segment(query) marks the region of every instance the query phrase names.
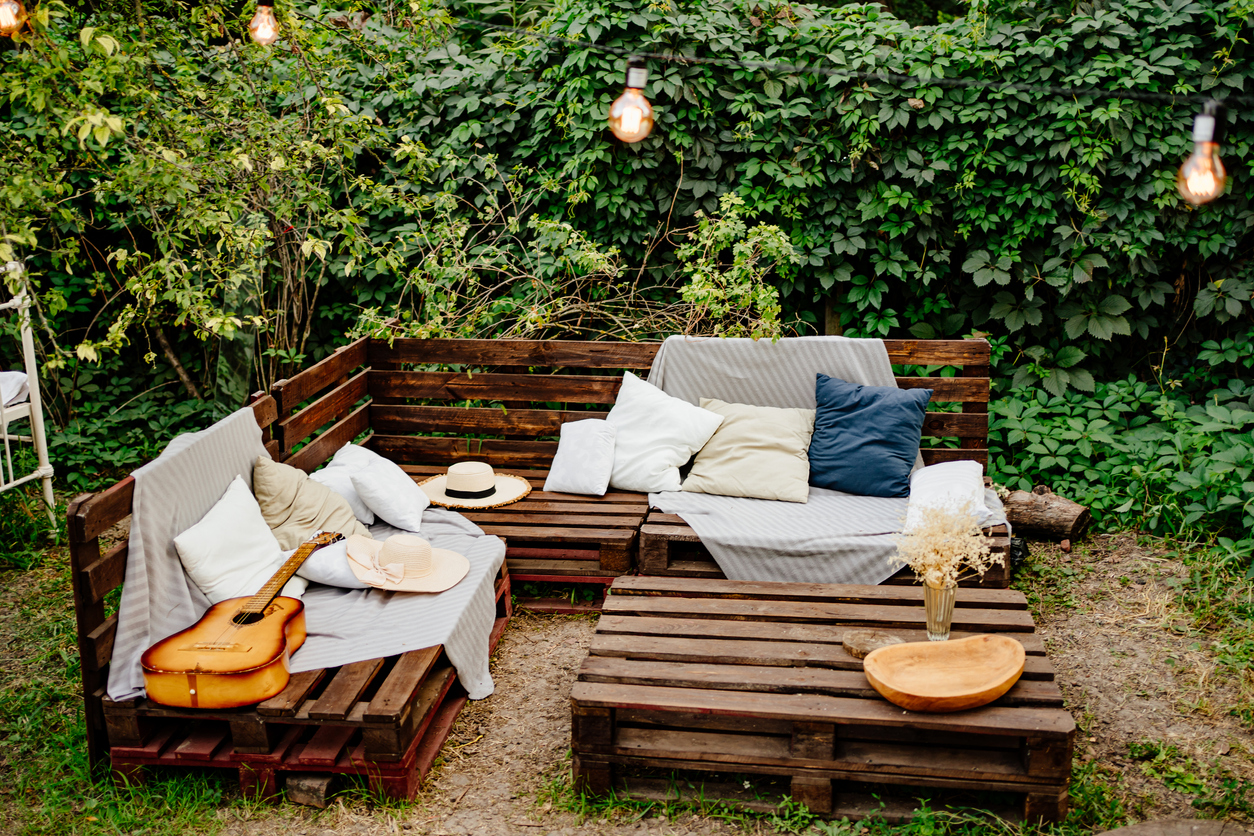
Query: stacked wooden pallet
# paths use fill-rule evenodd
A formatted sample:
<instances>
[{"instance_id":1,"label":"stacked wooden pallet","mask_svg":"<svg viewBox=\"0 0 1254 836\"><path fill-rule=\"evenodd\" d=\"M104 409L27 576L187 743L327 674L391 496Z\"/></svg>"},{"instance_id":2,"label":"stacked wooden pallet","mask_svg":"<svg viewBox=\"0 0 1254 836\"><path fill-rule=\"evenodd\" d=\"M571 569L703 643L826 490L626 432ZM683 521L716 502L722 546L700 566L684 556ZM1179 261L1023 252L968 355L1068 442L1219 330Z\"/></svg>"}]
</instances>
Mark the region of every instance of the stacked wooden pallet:
<instances>
[{"instance_id":1,"label":"stacked wooden pallet","mask_svg":"<svg viewBox=\"0 0 1254 836\"><path fill-rule=\"evenodd\" d=\"M842 641L847 630L870 627L916 641L925 639L922 590L916 587L765 584L720 580L639 577L616 580L572 694L572 743L576 781L590 792L605 792L633 771L662 769L786 776L793 798L826 815L857 815L866 805L846 796L849 785L868 783L912 788L974 792L998 791L1018 795L1024 817L1058 820L1065 814L1075 729L1021 592L960 589L954 614L955 638L974 633L1003 633L1022 642L1029 655L1022 680L991 706L953 714L922 714L903 711L880 698L863 676L861 660L843 650Z\"/></svg>"}]
</instances>

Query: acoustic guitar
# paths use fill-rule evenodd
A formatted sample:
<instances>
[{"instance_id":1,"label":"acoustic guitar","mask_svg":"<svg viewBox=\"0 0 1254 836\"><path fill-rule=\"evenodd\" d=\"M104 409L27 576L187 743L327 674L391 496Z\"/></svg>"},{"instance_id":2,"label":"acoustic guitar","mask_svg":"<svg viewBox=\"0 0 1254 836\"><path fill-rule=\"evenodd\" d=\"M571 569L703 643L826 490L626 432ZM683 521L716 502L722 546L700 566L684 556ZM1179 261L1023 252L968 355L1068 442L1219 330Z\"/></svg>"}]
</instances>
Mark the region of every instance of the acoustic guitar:
<instances>
[{"instance_id":1,"label":"acoustic guitar","mask_svg":"<svg viewBox=\"0 0 1254 836\"><path fill-rule=\"evenodd\" d=\"M306 639L304 608L302 601L277 594L313 551L342 539L341 533L322 533L303 543L255 596L226 599L210 607L195 625L155 643L140 657L148 699L167 706L214 709L240 707L265 700L284 690L290 678L290 657Z\"/></svg>"}]
</instances>

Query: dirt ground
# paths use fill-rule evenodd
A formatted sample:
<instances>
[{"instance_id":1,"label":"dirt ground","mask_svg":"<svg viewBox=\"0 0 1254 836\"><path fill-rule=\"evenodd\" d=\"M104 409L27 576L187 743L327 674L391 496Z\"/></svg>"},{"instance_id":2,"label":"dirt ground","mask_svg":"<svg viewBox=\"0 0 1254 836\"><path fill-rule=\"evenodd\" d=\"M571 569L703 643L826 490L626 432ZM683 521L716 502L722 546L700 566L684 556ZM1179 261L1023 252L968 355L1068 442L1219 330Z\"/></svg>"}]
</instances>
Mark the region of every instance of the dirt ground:
<instances>
[{"instance_id":1,"label":"dirt ground","mask_svg":"<svg viewBox=\"0 0 1254 836\"><path fill-rule=\"evenodd\" d=\"M1067 556L1053 546L1034 543L1028 591L1069 707L1080 726L1076 758L1097 761L1099 779L1110 785L1136 820L1206 816L1190 804L1197 795L1172 788L1163 776L1171 763L1151 768L1147 759L1134 757L1129 745L1149 740L1177 747L1169 782L1187 789L1190 778L1221 775L1254 782L1254 745L1247 730L1228 712L1245 690L1247 703L1254 682L1220 678L1206 640L1191 633L1168 584L1182 571L1179 564L1137 544L1132 535L1093 537ZM341 796L326 810L287 805L252 808L236 805L219 810L223 833L233 836L360 836L379 834L604 834L608 836L658 834L719 834L743 831L725 822L686 815L670 821L649 813L640 819L585 820L541 802L541 792L566 765L569 740L568 694L593 632L596 618L535 616L523 612L511 622L491 663L497 691L490 698L469 704L456 723L441 759L415 803L384 809L359 796ZM10 611L25 585L19 582L0 591L0 612ZM0 617L0 646L13 649L10 621Z\"/></svg>"},{"instance_id":2,"label":"dirt ground","mask_svg":"<svg viewBox=\"0 0 1254 836\"><path fill-rule=\"evenodd\" d=\"M1205 642L1180 630L1185 621L1174 606L1170 583L1179 565L1138 547L1132 535L1094 537L1068 556L1049 546L1033 543L1034 561L1058 570L1034 573L1032 593L1040 601L1039 628L1046 640L1068 703L1082 729L1076 757L1099 762L1101 780L1111 784L1137 820L1200 816L1190 802L1197 796L1169 788L1163 779L1147 775L1128 745L1151 739L1179 747L1179 758L1191 758L1197 772L1222 769L1241 779L1254 780L1254 750L1248 733L1227 710L1248 683L1218 680ZM513 621L494 658L495 695L468 706L455 727L440 766L413 808L383 812L358 801L339 802L322 812L290 806L264 811L251 821L238 820L242 813L228 812L225 833L235 835L350 836L384 833L459 834L715 834L737 831L725 822L688 816L672 821L650 816L637 821L579 821L571 814L550 809L536 800L540 790L565 763L569 737L568 694L594 628L594 619L521 616Z\"/></svg>"}]
</instances>

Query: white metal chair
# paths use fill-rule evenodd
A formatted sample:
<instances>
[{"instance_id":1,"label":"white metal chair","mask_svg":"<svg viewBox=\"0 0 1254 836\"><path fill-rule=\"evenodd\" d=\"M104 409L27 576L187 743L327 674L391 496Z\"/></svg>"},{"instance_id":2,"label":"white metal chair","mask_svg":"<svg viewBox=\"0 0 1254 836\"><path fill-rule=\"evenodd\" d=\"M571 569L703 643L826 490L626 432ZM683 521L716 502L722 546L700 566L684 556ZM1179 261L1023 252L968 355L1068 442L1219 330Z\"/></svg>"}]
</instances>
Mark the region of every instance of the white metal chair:
<instances>
[{"instance_id":1,"label":"white metal chair","mask_svg":"<svg viewBox=\"0 0 1254 836\"><path fill-rule=\"evenodd\" d=\"M19 318L21 344L29 394L27 401L10 405L0 404L0 435L3 439L3 458L0 462L0 493L36 479L43 480L43 491L48 517L55 527L55 504L52 486L53 469L49 461L43 416L39 380L30 315L30 301L24 290L11 300L0 305L0 311L16 311ZM12 446L13 442L34 443L38 465L34 472L18 476L14 465ZM10 433L10 424L21 419L29 419L30 436ZM3 267L5 271L20 271L22 266L16 262Z\"/></svg>"}]
</instances>

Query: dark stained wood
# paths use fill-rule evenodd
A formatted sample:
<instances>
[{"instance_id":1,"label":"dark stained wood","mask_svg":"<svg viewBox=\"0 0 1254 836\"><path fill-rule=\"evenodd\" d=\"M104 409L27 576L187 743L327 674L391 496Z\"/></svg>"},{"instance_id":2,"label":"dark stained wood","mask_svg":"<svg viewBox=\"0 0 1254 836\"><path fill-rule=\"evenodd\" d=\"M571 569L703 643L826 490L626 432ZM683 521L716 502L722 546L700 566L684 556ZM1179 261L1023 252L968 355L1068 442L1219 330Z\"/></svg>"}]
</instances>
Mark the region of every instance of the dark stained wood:
<instances>
[{"instance_id":1,"label":"dark stained wood","mask_svg":"<svg viewBox=\"0 0 1254 836\"><path fill-rule=\"evenodd\" d=\"M582 404L613 404L621 381L621 377L604 377L563 375L432 372L372 370L369 374L369 391L377 397L431 399L457 401L468 400L497 400L535 402L556 402Z\"/></svg>"},{"instance_id":2,"label":"dark stained wood","mask_svg":"<svg viewBox=\"0 0 1254 836\"><path fill-rule=\"evenodd\" d=\"M102 600L111 591L121 585L124 579L128 547L127 542L118 542L105 555L85 568L79 580L84 592L84 602L95 603Z\"/></svg>"},{"instance_id":3,"label":"dark stained wood","mask_svg":"<svg viewBox=\"0 0 1254 836\"><path fill-rule=\"evenodd\" d=\"M369 429L369 410L371 405L368 403L361 406L303 447L285 459L285 463L308 472L313 471L332 457L337 450L345 444L351 442Z\"/></svg>"},{"instance_id":4,"label":"dark stained wood","mask_svg":"<svg viewBox=\"0 0 1254 836\"><path fill-rule=\"evenodd\" d=\"M315 704L309 709L309 718L321 720L342 720L349 714L383 664L383 659L372 659L342 666Z\"/></svg>"},{"instance_id":5,"label":"dark stained wood","mask_svg":"<svg viewBox=\"0 0 1254 836\"><path fill-rule=\"evenodd\" d=\"M928 412L925 417L923 427L923 434L928 436L945 437L957 436L966 438L987 439L988 425L987 415L969 415L961 413L937 412Z\"/></svg>"},{"instance_id":6,"label":"dark stained wood","mask_svg":"<svg viewBox=\"0 0 1254 836\"><path fill-rule=\"evenodd\" d=\"M286 417L304 401L316 395L367 362L367 339L363 338L338 349L328 357L288 379L276 382L270 390L276 399L280 416Z\"/></svg>"},{"instance_id":7,"label":"dark stained wood","mask_svg":"<svg viewBox=\"0 0 1254 836\"><path fill-rule=\"evenodd\" d=\"M604 544L618 544L624 547L631 545L636 537L636 532L631 530L599 528L574 529L562 527L556 527L486 524L480 527L487 533L496 535L511 541L540 541L560 543L579 542L598 542Z\"/></svg>"},{"instance_id":8,"label":"dark stained wood","mask_svg":"<svg viewBox=\"0 0 1254 836\"><path fill-rule=\"evenodd\" d=\"M278 404L275 398L263 392L257 392L252 395L248 404L253 408L255 417L260 428L265 429L269 427L277 421L279 416Z\"/></svg>"},{"instance_id":9,"label":"dark stained wood","mask_svg":"<svg viewBox=\"0 0 1254 836\"><path fill-rule=\"evenodd\" d=\"M318 729L314 736L301 752L299 761L302 765L317 766L332 766L338 761L352 738L358 733L358 729L351 726L336 726L328 725Z\"/></svg>"},{"instance_id":10,"label":"dark stained wood","mask_svg":"<svg viewBox=\"0 0 1254 836\"><path fill-rule=\"evenodd\" d=\"M895 378L898 387L904 389L932 389L931 402L968 402L983 403L988 401L990 396L990 382L988 378L947 377L899 377Z\"/></svg>"},{"instance_id":11,"label":"dark stained wood","mask_svg":"<svg viewBox=\"0 0 1254 836\"><path fill-rule=\"evenodd\" d=\"M102 623L87 634L87 651L82 658L84 665L93 665L96 672L104 669L111 659L117 628L117 615L113 614L106 618Z\"/></svg>"},{"instance_id":12,"label":"dark stained wood","mask_svg":"<svg viewBox=\"0 0 1254 836\"><path fill-rule=\"evenodd\" d=\"M975 461L986 467L988 462L988 449L923 448L920 452L925 465L951 461Z\"/></svg>"},{"instance_id":13,"label":"dark stained wood","mask_svg":"<svg viewBox=\"0 0 1254 836\"><path fill-rule=\"evenodd\" d=\"M85 543L96 538L114 525L130 515L134 489L134 477L128 476L101 492L77 496L67 508L69 540L73 543Z\"/></svg>"},{"instance_id":14,"label":"dark stained wood","mask_svg":"<svg viewBox=\"0 0 1254 836\"><path fill-rule=\"evenodd\" d=\"M641 521L641 514L618 516L605 514L521 513L510 513L502 509L490 511L461 511L463 515L480 526L496 524L557 527L570 528L620 528L629 529L634 533Z\"/></svg>"},{"instance_id":15,"label":"dark stained wood","mask_svg":"<svg viewBox=\"0 0 1254 836\"><path fill-rule=\"evenodd\" d=\"M891 364L900 365L905 364L924 365L969 365L988 364L990 357L990 347L986 340L980 339L970 340L884 340ZM987 370L983 376L988 377Z\"/></svg>"},{"instance_id":16,"label":"dark stained wood","mask_svg":"<svg viewBox=\"0 0 1254 836\"><path fill-rule=\"evenodd\" d=\"M441 647L437 646L408 652L401 657L375 695L365 712L364 719L368 722L395 722L410 707L422 682L440 657Z\"/></svg>"},{"instance_id":17,"label":"dark stained wood","mask_svg":"<svg viewBox=\"0 0 1254 836\"><path fill-rule=\"evenodd\" d=\"M509 473L515 465L548 465L557 449L557 442L490 439L486 440L440 437L434 438L375 434L371 440L370 447L382 455L397 462L437 462L445 465L464 460L488 461L498 470Z\"/></svg>"},{"instance_id":18,"label":"dark stained wood","mask_svg":"<svg viewBox=\"0 0 1254 836\"><path fill-rule=\"evenodd\" d=\"M452 432L470 435L477 434L501 435L509 433L533 436L557 436L563 423L588 419L604 419L609 412L484 408L462 408L446 406L391 406L377 405L372 409L371 420L374 432L384 435L399 435L429 432Z\"/></svg>"},{"instance_id":19,"label":"dark stained wood","mask_svg":"<svg viewBox=\"0 0 1254 836\"><path fill-rule=\"evenodd\" d=\"M367 395L367 371L362 371L342 385L336 387L305 408L280 422L276 429L284 453L291 453L297 444L304 441L317 430L326 424L343 419L353 408L355 404Z\"/></svg>"},{"instance_id":20,"label":"dark stained wood","mask_svg":"<svg viewBox=\"0 0 1254 836\"><path fill-rule=\"evenodd\" d=\"M257 705L257 713L264 716L285 717L294 715L306 699L309 693L326 677L326 669L293 673L285 689L275 696Z\"/></svg>"},{"instance_id":21,"label":"dark stained wood","mask_svg":"<svg viewBox=\"0 0 1254 836\"><path fill-rule=\"evenodd\" d=\"M600 368L621 369L649 369L660 344L613 341L555 341L448 339L397 339L390 345L384 340L370 341L369 357L372 364L377 361L450 365Z\"/></svg>"}]
</instances>

